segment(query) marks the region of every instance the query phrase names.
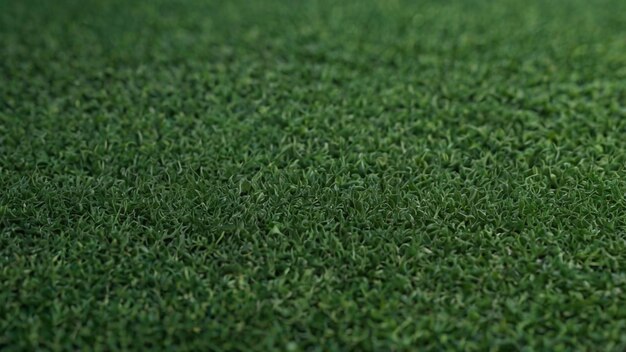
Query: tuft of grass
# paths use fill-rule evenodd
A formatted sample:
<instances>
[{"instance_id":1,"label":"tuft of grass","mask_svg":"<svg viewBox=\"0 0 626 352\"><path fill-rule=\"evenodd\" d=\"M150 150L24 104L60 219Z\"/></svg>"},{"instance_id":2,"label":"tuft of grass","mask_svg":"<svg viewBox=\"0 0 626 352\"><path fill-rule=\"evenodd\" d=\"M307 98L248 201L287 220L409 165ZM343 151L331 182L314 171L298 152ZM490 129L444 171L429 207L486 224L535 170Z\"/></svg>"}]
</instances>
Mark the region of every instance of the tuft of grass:
<instances>
[{"instance_id":1,"label":"tuft of grass","mask_svg":"<svg viewBox=\"0 0 626 352\"><path fill-rule=\"evenodd\" d=\"M618 0L485 1L323 0L292 1L124 0L0 0L0 349L5 350L416 350L625 350L626 339L626 2Z\"/></svg>"}]
</instances>

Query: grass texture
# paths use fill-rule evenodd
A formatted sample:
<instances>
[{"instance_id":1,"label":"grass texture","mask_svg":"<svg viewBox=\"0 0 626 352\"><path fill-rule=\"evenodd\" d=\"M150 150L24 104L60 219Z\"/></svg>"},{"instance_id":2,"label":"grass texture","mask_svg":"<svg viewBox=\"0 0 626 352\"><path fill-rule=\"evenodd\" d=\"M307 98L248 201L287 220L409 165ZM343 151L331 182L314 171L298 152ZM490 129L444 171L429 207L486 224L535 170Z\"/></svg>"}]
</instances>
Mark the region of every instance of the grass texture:
<instances>
[{"instance_id":1,"label":"grass texture","mask_svg":"<svg viewBox=\"0 0 626 352\"><path fill-rule=\"evenodd\" d=\"M0 350L274 350L297 351L356 350L607 350L624 351L626 343L626 3L621 0L480 1L326 0L178 0L0 0Z\"/></svg>"}]
</instances>

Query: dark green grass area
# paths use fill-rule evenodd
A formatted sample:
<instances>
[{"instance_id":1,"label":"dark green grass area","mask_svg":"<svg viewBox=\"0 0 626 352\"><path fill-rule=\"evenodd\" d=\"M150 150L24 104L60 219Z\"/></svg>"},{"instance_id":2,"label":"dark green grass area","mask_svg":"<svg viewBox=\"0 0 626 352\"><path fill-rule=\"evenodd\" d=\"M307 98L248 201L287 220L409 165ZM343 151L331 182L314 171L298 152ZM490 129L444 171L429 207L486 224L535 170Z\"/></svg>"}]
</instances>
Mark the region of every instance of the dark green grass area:
<instances>
[{"instance_id":1,"label":"dark green grass area","mask_svg":"<svg viewBox=\"0 0 626 352\"><path fill-rule=\"evenodd\" d=\"M0 350L105 350L399 350L626 350L626 2L621 0L480 1L324 0L185 0L0 0Z\"/></svg>"}]
</instances>

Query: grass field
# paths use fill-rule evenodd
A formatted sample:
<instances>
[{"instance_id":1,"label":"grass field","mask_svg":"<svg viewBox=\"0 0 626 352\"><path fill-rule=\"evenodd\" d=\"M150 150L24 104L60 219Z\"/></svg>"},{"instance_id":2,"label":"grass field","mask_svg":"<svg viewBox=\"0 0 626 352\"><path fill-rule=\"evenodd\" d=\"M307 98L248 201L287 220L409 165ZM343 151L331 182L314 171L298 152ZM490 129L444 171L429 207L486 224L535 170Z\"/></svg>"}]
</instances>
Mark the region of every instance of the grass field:
<instances>
[{"instance_id":1,"label":"grass field","mask_svg":"<svg viewBox=\"0 0 626 352\"><path fill-rule=\"evenodd\" d=\"M626 0L479 1L327 0L149 0L0 0L0 350L319 350L625 350L626 341Z\"/></svg>"}]
</instances>

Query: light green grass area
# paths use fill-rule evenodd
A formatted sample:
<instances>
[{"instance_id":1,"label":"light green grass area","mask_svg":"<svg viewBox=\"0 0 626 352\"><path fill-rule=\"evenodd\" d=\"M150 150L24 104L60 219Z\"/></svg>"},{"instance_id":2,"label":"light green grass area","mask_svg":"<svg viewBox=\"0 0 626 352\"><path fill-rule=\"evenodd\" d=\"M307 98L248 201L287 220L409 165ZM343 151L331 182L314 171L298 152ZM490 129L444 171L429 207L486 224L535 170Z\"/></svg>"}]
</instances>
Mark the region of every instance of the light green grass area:
<instances>
[{"instance_id":1,"label":"light green grass area","mask_svg":"<svg viewBox=\"0 0 626 352\"><path fill-rule=\"evenodd\" d=\"M626 350L626 0L479 1L329 0L0 0L0 350L257 350L261 351L392 350Z\"/></svg>"}]
</instances>

